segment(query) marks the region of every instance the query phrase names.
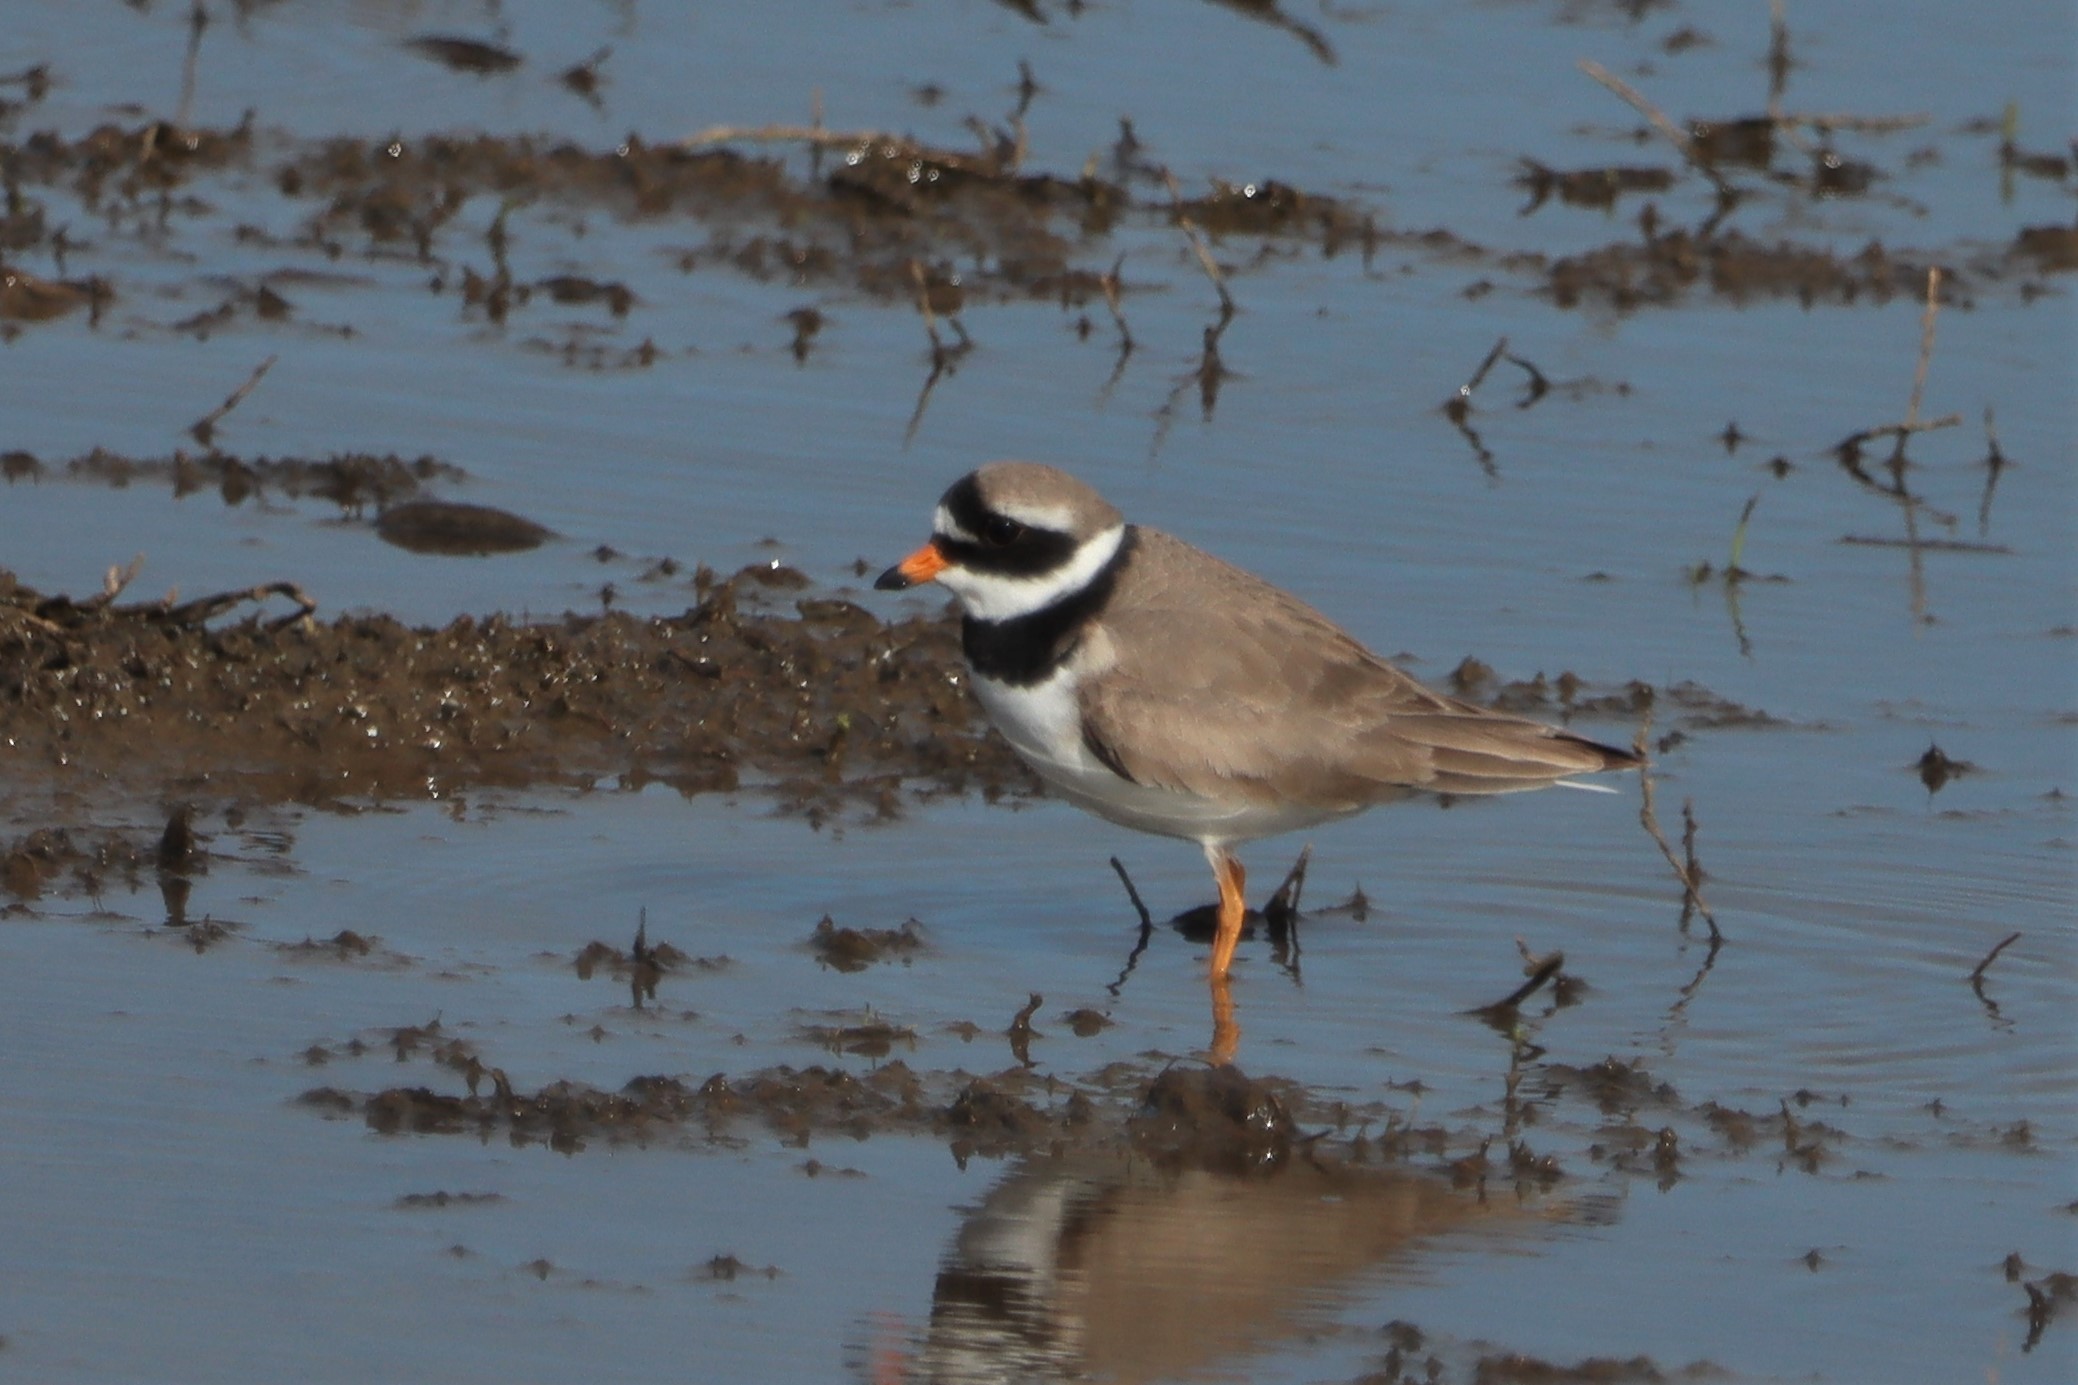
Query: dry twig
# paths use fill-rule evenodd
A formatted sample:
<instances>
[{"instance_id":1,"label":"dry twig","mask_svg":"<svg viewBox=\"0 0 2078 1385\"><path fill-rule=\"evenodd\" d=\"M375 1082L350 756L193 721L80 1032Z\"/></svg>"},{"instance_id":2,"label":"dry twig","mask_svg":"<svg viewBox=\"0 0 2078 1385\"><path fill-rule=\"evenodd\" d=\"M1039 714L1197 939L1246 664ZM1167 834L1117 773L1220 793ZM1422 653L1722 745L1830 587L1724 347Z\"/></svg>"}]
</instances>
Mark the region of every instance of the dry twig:
<instances>
[{"instance_id":1,"label":"dry twig","mask_svg":"<svg viewBox=\"0 0 2078 1385\"><path fill-rule=\"evenodd\" d=\"M135 579L143 567L144 557L138 553L125 568L112 565L105 571L101 592L81 604L82 609L98 609L108 607Z\"/></svg>"},{"instance_id":2,"label":"dry twig","mask_svg":"<svg viewBox=\"0 0 2078 1385\"><path fill-rule=\"evenodd\" d=\"M2023 936L2021 932L2015 930L2001 940L1982 958L1968 975L1968 979L1981 1000L1982 988L1986 971L2004 950Z\"/></svg>"},{"instance_id":3,"label":"dry twig","mask_svg":"<svg viewBox=\"0 0 2078 1385\"><path fill-rule=\"evenodd\" d=\"M681 149L694 150L730 143L803 143L822 148L861 147L877 144L899 149L916 149L914 142L904 137L877 131L834 131L823 128L819 118L812 124L769 124L757 126L722 124L710 126L680 140L678 145Z\"/></svg>"},{"instance_id":4,"label":"dry twig","mask_svg":"<svg viewBox=\"0 0 2078 1385\"><path fill-rule=\"evenodd\" d=\"M1031 1020L1043 1004L1043 995L1034 991L1029 996L1027 1004L1017 1012L1006 1032L1014 1056L1022 1067L1030 1068L1035 1065L1029 1054L1030 1041L1035 1037L1043 1037L1031 1027Z\"/></svg>"},{"instance_id":5,"label":"dry twig","mask_svg":"<svg viewBox=\"0 0 2078 1385\"><path fill-rule=\"evenodd\" d=\"M1201 268L1213 285L1218 295L1222 311L1218 326L1211 332L1214 340L1236 312L1236 306L1227 287L1224 275L1211 254L1194 222L1182 209L1183 197L1173 172L1164 167L1162 174L1171 196L1176 222L1185 235Z\"/></svg>"},{"instance_id":6,"label":"dry twig","mask_svg":"<svg viewBox=\"0 0 2078 1385\"><path fill-rule=\"evenodd\" d=\"M1266 919L1281 915L1287 920L1297 915L1311 855L1311 846L1309 843L1302 851L1289 871L1266 904L1262 912Z\"/></svg>"},{"instance_id":7,"label":"dry twig","mask_svg":"<svg viewBox=\"0 0 2078 1385\"><path fill-rule=\"evenodd\" d=\"M1583 72L1629 104L1649 121L1674 147L1687 162L1711 182L1722 202L1728 203L1736 199L1737 192L1717 169L1696 150L1693 139L1634 88L1593 60L1581 59L1578 65Z\"/></svg>"},{"instance_id":8,"label":"dry twig","mask_svg":"<svg viewBox=\"0 0 2078 1385\"><path fill-rule=\"evenodd\" d=\"M296 603L298 610L268 623L267 630L276 631L310 618L318 608L318 603L295 582L279 581L242 590L218 593L166 609L161 618L173 624L187 626L203 624L226 611L246 602L261 602L272 596L282 596Z\"/></svg>"},{"instance_id":9,"label":"dry twig","mask_svg":"<svg viewBox=\"0 0 2078 1385\"><path fill-rule=\"evenodd\" d=\"M1527 979L1505 998L1480 1008L1476 1013L1489 1017L1504 1016L1516 1011L1521 1003L1557 976L1563 968L1565 959L1562 951L1555 950L1541 957L1532 954L1523 940L1518 937L1516 944L1524 963Z\"/></svg>"},{"instance_id":10,"label":"dry twig","mask_svg":"<svg viewBox=\"0 0 2078 1385\"><path fill-rule=\"evenodd\" d=\"M1937 266L1928 268L1925 301L1922 319L1921 343L1908 405L1902 427L1907 431L1912 430L1917 422L1934 347L1939 305L1939 289L1943 271Z\"/></svg>"},{"instance_id":11,"label":"dry twig","mask_svg":"<svg viewBox=\"0 0 2078 1385\"><path fill-rule=\"evenodd\" d=\"M1455 394L1443 407L1443 411L1455 421L1461 420L1470 410L1472 397L1494 366L1506 352L1508 338L1504 335L1499 338L1468 380L1458 388Z\"/></svg>"},{"instance_id":12,"label":"dry twig","mask_svg":"<svg viewBox=\"0 0 2078 1385\"><path fill-rule=\"evenodd\" d=\"M1142 900L1120 858L1113 856L1110 860L1110 864L1121 881L1139 917L1143 929L1152 929L1153 920L1150 912Z\"/></svg>"},{"instance_id":13,"label":"dry twig","mask_svg":"<svg viewBox=\"0 0 2078 1385\"><path fill-rule=\"evenodd\" d=\"M270 355L256 367L246 381L229 395L218 407L191 425L187 432L203 447L212 447L215 426L249 396L279 357Z\"/></svg>"}]
</instances>

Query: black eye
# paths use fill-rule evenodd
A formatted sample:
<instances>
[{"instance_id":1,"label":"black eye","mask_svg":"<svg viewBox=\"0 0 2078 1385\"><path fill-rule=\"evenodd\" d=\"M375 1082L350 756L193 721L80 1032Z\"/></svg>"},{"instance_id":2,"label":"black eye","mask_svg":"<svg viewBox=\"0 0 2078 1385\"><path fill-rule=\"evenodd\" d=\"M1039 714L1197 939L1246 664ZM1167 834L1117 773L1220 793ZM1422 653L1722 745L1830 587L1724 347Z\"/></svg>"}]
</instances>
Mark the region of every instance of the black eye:
<instances>
[{"instance_id":1,"label":"black eye","mask_svg":"<svg viewBox=\"0 0 2078 1385\"><path fill-rule=\"evenodd\" d=\"M984 527L983 534L984 543L993 548L1002 548L1010 545L1023 535L1026 526L1012 519L999 515L991 516Z\"/></svg>"}]
</instances>

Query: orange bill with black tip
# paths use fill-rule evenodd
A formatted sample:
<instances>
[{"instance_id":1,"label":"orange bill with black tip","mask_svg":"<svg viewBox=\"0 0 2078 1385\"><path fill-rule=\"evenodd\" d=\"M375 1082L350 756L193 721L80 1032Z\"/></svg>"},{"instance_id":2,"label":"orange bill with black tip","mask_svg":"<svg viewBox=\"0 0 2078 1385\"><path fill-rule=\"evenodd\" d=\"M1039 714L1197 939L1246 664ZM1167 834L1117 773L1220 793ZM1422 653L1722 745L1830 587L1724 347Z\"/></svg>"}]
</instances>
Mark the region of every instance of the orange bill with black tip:
<instances>
[{"instance_id":1,"label":"orange bill with black tip","mask_svg":"<svg viewBox=\"0 0 2078 1385\"><path fill-rule=\"evenodd\" d=\"M876 578L875 588L881 590L900 590L932 581L951 564L933 540L927 543Z\"/></svg>"}]
</instances>

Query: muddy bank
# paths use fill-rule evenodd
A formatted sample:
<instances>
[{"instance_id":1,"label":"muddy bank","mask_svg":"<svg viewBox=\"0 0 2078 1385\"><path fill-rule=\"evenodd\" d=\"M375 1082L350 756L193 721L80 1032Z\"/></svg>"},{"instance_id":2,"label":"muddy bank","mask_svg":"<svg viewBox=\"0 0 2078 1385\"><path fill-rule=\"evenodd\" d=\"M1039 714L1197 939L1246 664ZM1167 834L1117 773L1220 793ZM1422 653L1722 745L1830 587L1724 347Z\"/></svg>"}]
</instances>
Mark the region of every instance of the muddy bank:
<instances>
[{"instance_id":1,"label":"muddy bank","mask_svg":"<svg viewBox=\"0 0 2078 1385\"><path fill-rule=\"evenodd\" d=\"M989 739L962 686L956 625L940 617L883 620L842 598L800 598L783 614L767 599L806 580L787 568L754 566L726 579L700 578L701 600L679 617L642 619L618 612L529 625L499 615L417 630L386 616L347 616L320 623L292 583L176 605L41 596L0 575L0 705L6 706L8 767L172 792L322 802L350 796L440 796L474 784L583 783L606 773L692 792L768 786L784 803L815 814L845 802L892 815L902 779L941 791L1028 792L1033 783L1000 741Z\"/></svg>"},{"instance_id":2,"label":"muddy bank","mask_svg":"<svg viewBox=\"0 0 2078 1385\"><path fill-rule=\"evenodd\" d=\"M316 619L316 601L291 582L179 602L119 602L121 574L97 597L44 596L0 572L0 700L8 725L4 758L9 773L160 795L315 803L396 796L438 798L476 785L585 784L613 775L632 788L656 780L688 793L758 788L814 820L843 807L886 818L899 812L902 791L1024 795L1037 783L986 725L965 690L957 622L946 614L885 619L840 596L799 595L809 580L793 569L767 563L721 578L695 572L697 604L676 617L640 617L621 612L529 623L498 615L418 629L381 614ZM1510 708L1629 717L1654 697L1643 683L1596 693L1571 674L1503 684L1471 660L1452 681L1461 693ZM1699 725L1737 724L1743 711L1686 684L1669 697Z\"/></svg>"}]
</instances>

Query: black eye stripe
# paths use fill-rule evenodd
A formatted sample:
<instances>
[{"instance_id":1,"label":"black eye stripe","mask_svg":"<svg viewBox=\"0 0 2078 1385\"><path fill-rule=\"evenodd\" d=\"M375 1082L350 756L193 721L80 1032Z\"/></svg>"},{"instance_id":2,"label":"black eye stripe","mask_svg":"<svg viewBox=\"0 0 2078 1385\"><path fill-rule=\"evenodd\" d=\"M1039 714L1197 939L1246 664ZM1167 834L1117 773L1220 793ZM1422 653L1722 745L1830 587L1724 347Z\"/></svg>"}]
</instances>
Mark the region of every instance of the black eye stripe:
<instances>
[{"instance_id":1,"label":"black eye stripe","mask_svg":"<svg viewBox=\"0 0 2078 1385\"><path fill-rule=\"evenodd\" d=\"M942 534L934 535L934 543L949 560L974 571L1009 577L1036 577L1059 569L1071 559L1078 545L1072 536L1063 532L1022 524L1008 542L990 543ZM989 535L991 525L1007 518L990 511L981 499L978 486L971 475L952 485L940 501L952 521L969 535Z\"/></svg>"},{"instance_id":2,"label":"black eye stripe","mask_svg":"<svg viewBox=\"0 0 2078 1385\"><path fill-rule=\"evenodd\" d=\"M980 498L978 486L971 474L953 485L942 497L941 504L958 526L969 534L978 535L983 533L991 515Z\"/></svg>"},{"instance_id":3,"label":"black eye stripe","mask_svg":"<svg viewBox=\"0 0 2078 1385\"><path fill-rule=\"evenodd\" d=\"M934 536L934 543L949 560L970 570L1009 577L1036 577L1059 570L1071 560L1078 547L1072 536L1054 531L1027 527L1015 541L999 547L953 538L942 534Z\"/></svg>"}]
</instances>

